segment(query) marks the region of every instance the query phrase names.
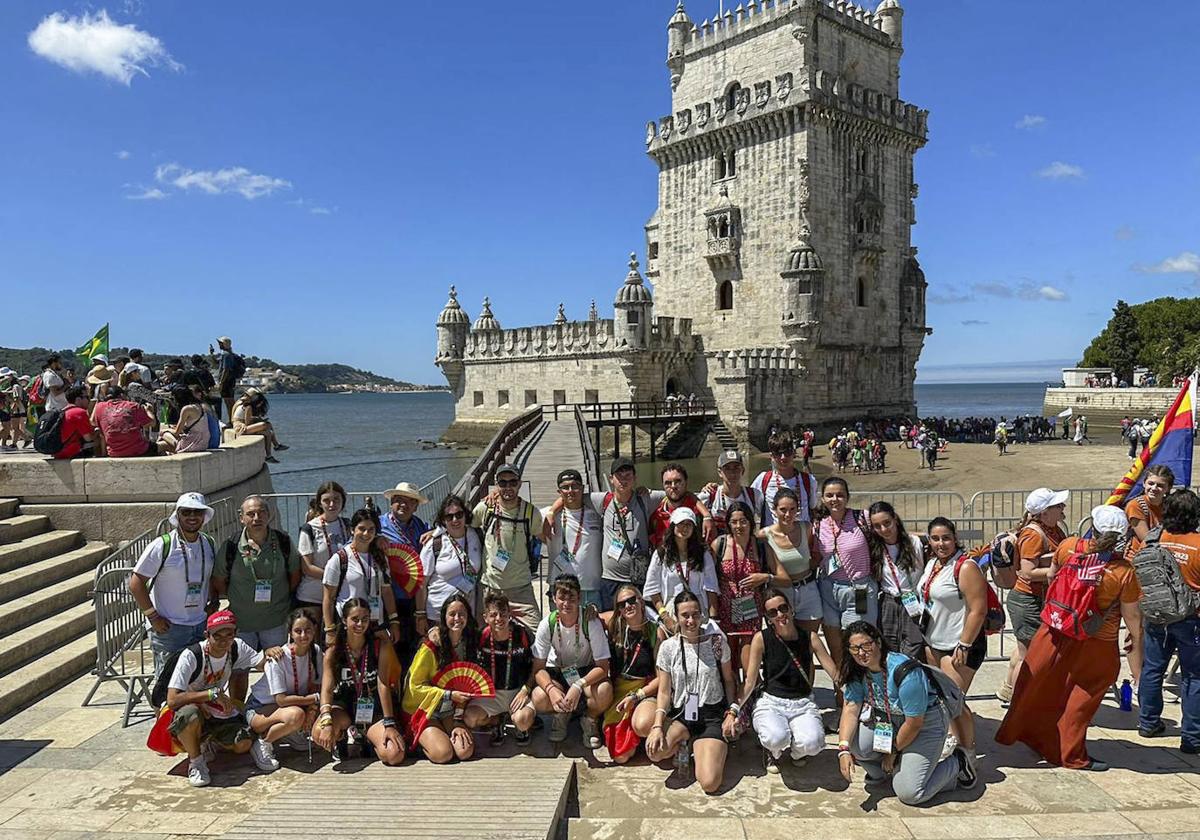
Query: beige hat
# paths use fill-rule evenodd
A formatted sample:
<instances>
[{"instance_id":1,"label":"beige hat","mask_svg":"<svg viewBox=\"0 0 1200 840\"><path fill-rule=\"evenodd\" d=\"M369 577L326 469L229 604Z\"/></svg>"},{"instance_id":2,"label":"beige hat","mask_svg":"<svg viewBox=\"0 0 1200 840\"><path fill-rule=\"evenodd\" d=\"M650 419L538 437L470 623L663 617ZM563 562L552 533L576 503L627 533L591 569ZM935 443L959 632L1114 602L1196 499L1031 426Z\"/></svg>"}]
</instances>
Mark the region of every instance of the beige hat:
<instances>
[{"instance_id":1,"label":"beige hat","mask_svg":"<svg viewBox=\"0 0 1200 840\"><path fill-rule=\"evenodd\" d=\"M394 489L386 491L383 495L391 502L394 496L402 496L416 500L420 504L425 504L430 500L424 497L417 486L409 482L400 482Z\"/></svg>"},{"instance_id":2,"label":"beige hat","mask_svg":"<svg viewBox=\"0 0 1200 840\"><path fill-rule=\"evenodd\" d=\"M109 382L112 378L112 371L106 367L98 365L90 371L86 379L86 383L90 385L100 385Z\"/></svg>"},{"instance_id":3,"label":"beige hat","mask_svg":"<svg viewBox=\"0 0 1200 840\"><path fill-rule=\"evenodd\" d=\"M231 337L226 336L222 336L217 339L218 345L230 345L231 347L232 341Z\"/></svg>"},{"instance_id":4,"label":"beige hat","mask_svg":"<svg viewBox=\"0 0 1200 840\"><path fill-rule=\"evenodd\" d=\"M245 397L253 397L261 395L262 392L257 388L252 387L248 387L245 391L243 395Z\"/></svg>"}]
</instances>

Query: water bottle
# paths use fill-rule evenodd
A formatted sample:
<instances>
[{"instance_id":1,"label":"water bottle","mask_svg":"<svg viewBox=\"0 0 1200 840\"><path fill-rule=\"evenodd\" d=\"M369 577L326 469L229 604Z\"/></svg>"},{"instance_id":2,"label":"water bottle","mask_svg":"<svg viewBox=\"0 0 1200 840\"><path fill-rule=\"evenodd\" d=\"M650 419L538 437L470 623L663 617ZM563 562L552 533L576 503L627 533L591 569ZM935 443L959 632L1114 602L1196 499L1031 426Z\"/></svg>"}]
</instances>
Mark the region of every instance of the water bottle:
<instances>
[{"instance_id":1,"label":"water bottle","mask_svg":"<svg viewBox=\"0 0 1200 840\"><path fill-rule=\"evenodd\" d=\"M690 782L692 779L691 756L690 751L690 741L685 740L679 747L674 758L674 768L676 773L680 780Z\"/></svg>"},{"instance_id":2,"label":"water bottle","mask_svg":"<svg viewBox=\"0 0 1200 840\"><path fill-rule=\"evenodd\" d=\"M1132 701L1133 693L1130 679L1125 679L1120 688L1120 693L1119 708L1123 711L1132 711Z\"/></svg>"}]
</instances>

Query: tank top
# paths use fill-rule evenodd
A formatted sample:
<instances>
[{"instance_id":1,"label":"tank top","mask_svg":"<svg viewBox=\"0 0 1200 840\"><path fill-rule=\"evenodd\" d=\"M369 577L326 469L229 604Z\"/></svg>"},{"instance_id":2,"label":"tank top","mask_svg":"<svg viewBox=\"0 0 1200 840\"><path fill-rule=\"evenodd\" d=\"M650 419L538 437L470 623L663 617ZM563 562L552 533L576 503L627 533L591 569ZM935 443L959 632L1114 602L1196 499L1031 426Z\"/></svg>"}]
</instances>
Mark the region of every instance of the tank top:
<instances>
[{"instance_id":1,"label":"tank top","mask_svg":"<svg viewBox=\"0 0 1200 840\"><path fill-rule=\"evenodd\" d=\"M649 635L657 631L648 621L640 634L626 629L625 639L614 640L612 646L612 671L614 675L630 679L652 679L656 673L655 654L655 646Z\"/></svg>"},{"instance_id":2,"label":"tank top","mask_svg":"<svg viewBox=\"0 0 1200 840\"><path fill-rule=\"evenodd\" d=\"M202 409L199 417L183 430L176 449L176 453L206 451L210 441L209 426L207 420L207 413Z\"/></svg>"},{"instance_id":3,"label":"tank top","mask_svg":"<svg viewBox=\"0 0 1200 840\"><path fill-rule=\"evenodd\" d=\"M793 547L783 548L777 542L774 534L768 530L767 534L770 539L772 548L778 561L793 579L806 576L812 571L812 565L809 553Z\"/></svg>"},{"instance_id":4,"label":"tank top","mask_svg":"<svg viewBox=\"0 0 1200 840\"><path fill-rule=\"evenodd\" d=\"M808 633L797 626L798 638L794 640L783 640L770 628L763 630L764 652L762 669L764 676L764 690L773 696L788 699L797 699L811 696L811 686L807 677L812 664L812 653ZM803 672L795 666L798 661Z\"/></svg>"},{"instance_id":5,"label":"tank top","mask_svg":"<svg viewBox=\"0 0 1200 840\"><path fill-rule=\"evenodd\" d=\"M378 642L368 638L365 643L366 655L365 673L359 675L357 671L358 661L351 662L348 649L341 654L335 693L346 692L354 695L356 699L360 697L376 697L378 687ZM362 695L359 694L358 686L361 681Z\"/></svg>"}]
</instances>

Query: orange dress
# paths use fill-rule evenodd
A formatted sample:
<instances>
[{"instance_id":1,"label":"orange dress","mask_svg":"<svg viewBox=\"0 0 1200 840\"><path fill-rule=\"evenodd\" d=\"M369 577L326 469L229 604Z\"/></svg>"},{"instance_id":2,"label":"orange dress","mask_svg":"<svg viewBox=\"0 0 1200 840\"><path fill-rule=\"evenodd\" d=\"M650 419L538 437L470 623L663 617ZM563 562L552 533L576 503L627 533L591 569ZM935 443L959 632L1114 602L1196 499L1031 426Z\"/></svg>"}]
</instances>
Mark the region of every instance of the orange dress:
<instances>
[{"instance_id":1,"label":"orange dress","mask_svg":"<svg viewBox=\"0 0 1200 840\"><path fill-rule=\"evenodd\" d=\"M1090 762L1085 742L1087 729L1106 694L1120 673L1118 639L1121 617L1119 609L1114 609L1095 636L1080 640L1072 639L1042 626L1032 640L1014 689L1012 703L994 739L1001 744L1025 743L1051 764L1073 769L1084 767ZM1098 606L1104 611L1115 604L1136 602L1142 594L1131 563L1115 554L1105 569L1098 591ZM1057 567L1065 564L1081 538L1073 537L1063 541L1055 552L1053 563Z\"/></svg>"}]
</instances>

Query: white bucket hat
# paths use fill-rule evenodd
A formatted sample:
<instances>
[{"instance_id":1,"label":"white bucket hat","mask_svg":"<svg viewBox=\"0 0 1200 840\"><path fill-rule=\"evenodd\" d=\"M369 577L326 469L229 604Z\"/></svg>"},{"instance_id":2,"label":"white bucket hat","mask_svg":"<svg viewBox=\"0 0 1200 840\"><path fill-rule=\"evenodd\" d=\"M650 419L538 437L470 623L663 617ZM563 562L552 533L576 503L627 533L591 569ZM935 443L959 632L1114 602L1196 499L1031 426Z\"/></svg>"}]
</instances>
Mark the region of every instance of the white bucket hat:
<instances>
[{"instance_id":1,"label":"white bucket hat","mask_svg":"<svg viewBox=\"0 0 1200 840\"><path fill-rule=\"evenodd\" d=\"M183 493L177 500L174 509L169 518L170 524L175 527L179 525L177 513L180 509L201 510L205 511L204 522L206 526L214 516L215 510L207 505L204 495L197 492Z\"/></svg>"},{"instance_id":2,"label":"white bucket hat","mask_svg":"<svg viewBox=\"0 0 1200 840\"><path fill-rule=\"evenodd\" d=\"M1068 490L1057 491L1043 487L1033 491L1028 495L1024 505L1027 512L1037 515L1054 506L1066 503L1070 495Z\"/></svg>"}]
</instances>

